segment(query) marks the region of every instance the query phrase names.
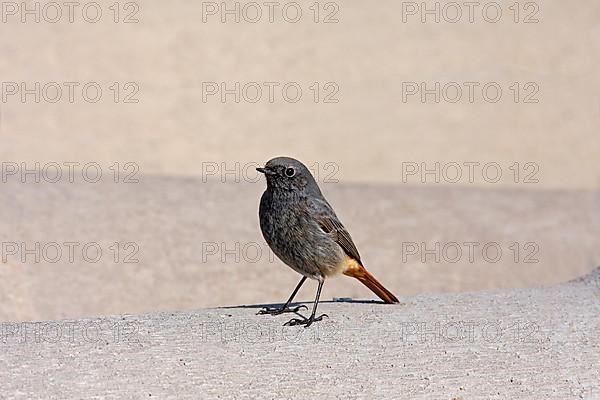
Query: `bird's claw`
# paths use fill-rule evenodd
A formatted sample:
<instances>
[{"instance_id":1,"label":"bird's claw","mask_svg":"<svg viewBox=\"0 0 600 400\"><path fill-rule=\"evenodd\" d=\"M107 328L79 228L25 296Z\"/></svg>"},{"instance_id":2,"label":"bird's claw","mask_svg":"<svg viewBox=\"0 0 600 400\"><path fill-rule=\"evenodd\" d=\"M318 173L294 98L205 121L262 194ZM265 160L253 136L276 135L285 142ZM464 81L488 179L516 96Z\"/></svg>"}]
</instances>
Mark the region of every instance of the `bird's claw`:
<instances>
[{"instance_id":1,"label":"bird's claw","mask_svg":"<svg viewBox=\"0 0 600 400\"><path fill-rule=\"evenodd\" d=\"M309 327L313 322L320 321L325 317L329 318L330 317L326 314L322 314L321 316L315 317L311 316L310 318L306 319L307 318L303 319L294 318L285 323L284 326L288 326L305 325L305 328Z\"/></svg>"},{"instance_id":2,"label":"bird's claw","mask_svg":"<svg viewBox=\"0 0 600 400\"><path fill-rule=\"evenodd\" d=\"M308 309L308 307L304 305L300 305L292 308L288 307L276 308L270 308L266 307L261 310L257 312L257 315L279 315L285 313L291 313L289 312L297 313L300 309L305 308L303 309Z\"/></svg>"}]
</instances>

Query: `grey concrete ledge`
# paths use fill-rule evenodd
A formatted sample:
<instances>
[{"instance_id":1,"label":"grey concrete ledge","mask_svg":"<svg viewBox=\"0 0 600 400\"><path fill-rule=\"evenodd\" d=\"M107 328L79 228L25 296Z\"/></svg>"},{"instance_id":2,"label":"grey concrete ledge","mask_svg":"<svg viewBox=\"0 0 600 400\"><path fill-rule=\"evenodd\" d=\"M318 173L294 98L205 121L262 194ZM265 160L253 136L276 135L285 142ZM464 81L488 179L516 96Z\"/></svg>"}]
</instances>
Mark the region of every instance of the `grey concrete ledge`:
<instances>
[{"instance_id":1,"label":"grey concrete ledge","mask_svg":"<svg viewBox=\"0 0 600 400\"><path fill-rule=\"evenodd\" d=\"M318 309L331 317L309 328L281 326L291 315L261 316L255 314L259 306L244 306L171 313L117 316L46 322L4 323L0 325L0 398L36 399L123 398L320 399L426 398L435 399L600 399L600 272L599 268L586 277L553 287L437 295L423 295L401 299L401 305L386 305L370 302L323 302Z\"/></svg>"}]
</instances>

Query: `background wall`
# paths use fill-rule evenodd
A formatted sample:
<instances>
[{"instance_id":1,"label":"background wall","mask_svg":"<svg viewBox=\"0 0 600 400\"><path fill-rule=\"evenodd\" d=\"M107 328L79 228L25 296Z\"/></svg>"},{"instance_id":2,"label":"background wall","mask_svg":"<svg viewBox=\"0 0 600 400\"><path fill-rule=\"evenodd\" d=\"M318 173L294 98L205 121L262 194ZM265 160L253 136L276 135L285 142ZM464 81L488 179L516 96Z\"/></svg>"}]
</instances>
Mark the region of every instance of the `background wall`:
<instances>
[{"instance_id":1,"label":"background wall","mask_svg":"<svg viewBox=\"0 0 600 400\"><path fill-rule=\"evenodd\" d=\"M225 14L219 2L216 12L210 2L180 1L165 3L139 2L136 8L120 3L119 23L114 22L115 12L111 2L98 2L103 17L91 24L97 7L74 7L72 24L65 6L60 22L48 23L56 13L41 2L37 24L31 15L22 16L23 7L3 12L0 70L3 82L49 83L79 82L72 104L65 93L56 104L34 103L31 94L23 105L17 95L8 95L2 106L2 160L61 161L136 161L143 173L201 175L201 161L264 162L272 155L291 154L310 162L336 162L343 181L401 182L401 162L497 162L506 170L515 163L537 162L540 187L596 189L600 183L600 135L596 134L600 117L598 64L600 4L591 0L573 4L552 0L519 5L518 17L510 2L483 2L473 7L471 24L468 7L460 6L461 18L455 23L456 8L439 1L437 13L422 15L424 8L411 2L380 1L376 5L354 2L319 3L319 23L314 22L315 12L308 3L283 2L273 10L273 23L269 22L269 7L261 6L262 18L251 24L256 8L239 3L239 14ZM222 104L218 94L203 98L203 82L225 83L229 89L256 81L264 90L259 102L250 103L256 92L250 87L238 104L230 94ZM440 103L430 94L422 104L419 94L403 96L403 84L413 82L432 90L439 81ZM84 100L80 89L88 82L97 82L104 92L99 102L92 105ZM291 82L299 84L303 95L296 104L284 100L281 88ZM495 82L503 91L496 104L484 99L483 86ZM134 89L123 86L130 81L137 85L136 104L122 103ZM298 4L303 15L297 23L285 22L293 19L295 7L288 4ZM121 98L115 105L111 84L119 82ZM272 104L264 82L277 82ZM471 104L465 82L477 82ZM456 91L451 82L462 87L462 97L455 104ZM314 81L320 88L319 102L314 103ZM323 103L336 87L340 90L330 98L338 103ZM489 87L488 99L496 98L494 87ZM492 22L498 9L503 13L497 23ZM516 81L519 87L518 104L515 100ZM424 4L434 11L436 1ZM235 10L235 1L225 6ZM330 81L337 86L324 87Z\"/></svg>"},{"instance_id":2,"label":"background wall","mask_svg":"<svg viewBox=\"0 0 600 400\"><path fill-rule=\"evenodd\" d=\"M206 255L208 242L228 246L262 243L256 217L258 200L265 185L254 174L254 166L278 155L292 155L311 166L375 274L400 295L429 291L456 291L553 283L574 277L599 265L600 115L598 61L600 53L600 4L594 1L566 2L480 2L471 11L463 4L426 2L427 14L419 2L380 1L373 5L359 2L277 3L270 23L269 8L260 2L261 18L256 17L256 3L226 3L231 13L224 13L221 3L176 0L171 2L81 2L72 10L31 2L26 11L20 3L3 3L0 28L0 75L2 82L0 109L0 158L3 175L0 190L0 235L3 243L45 244L55 242L101 243L105 254L100 263L36 260L21 257L21 248L0 263L0 318L17 320L284 300L298 278L277 261L234 261ZM443 244L467 241L500 243L505 253L500 263L413 257L405 260L407 243ZM326 288L325 296L370 296L355 284L341 280ZM138 245L138 263L110 262L112 242L127 252L126 243ZM538 245L539 263L522 263L528 242ZM509 247L518 242L521 252L516 262ZM63 174L56 184L50 183L57 165ZM78 163L70 180L67 163ZM39 185L34 174L23 171L41 169ZM312 299L313 287L300 295ZM234 92L221 97L223 85ZM98 183L89 177L102 170ZM293 23L298 7L302 17Z\"/></svg>"}]
</instances>

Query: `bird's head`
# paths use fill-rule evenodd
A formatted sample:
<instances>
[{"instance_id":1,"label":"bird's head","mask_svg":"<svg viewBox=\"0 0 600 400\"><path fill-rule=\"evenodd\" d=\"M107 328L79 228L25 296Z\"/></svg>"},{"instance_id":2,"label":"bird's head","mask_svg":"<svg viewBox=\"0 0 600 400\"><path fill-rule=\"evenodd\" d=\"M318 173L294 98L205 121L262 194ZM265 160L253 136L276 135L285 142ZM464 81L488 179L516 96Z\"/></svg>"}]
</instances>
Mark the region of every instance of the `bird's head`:
<instances>
[{"instance_id":1,"label":"bird's head","mask_svg":"<svg viewBox=\"0 0 600 400\"><path fill-rule=\"evenodd\" d=\"M294 158L286 157L277 157L268 161L265 166L256 169L265 175L267 182L267 188L273 190L278 190L311 193L321 195L320 190L313 176L308 168L302 163Z\"/></svg>"}]
</instances>

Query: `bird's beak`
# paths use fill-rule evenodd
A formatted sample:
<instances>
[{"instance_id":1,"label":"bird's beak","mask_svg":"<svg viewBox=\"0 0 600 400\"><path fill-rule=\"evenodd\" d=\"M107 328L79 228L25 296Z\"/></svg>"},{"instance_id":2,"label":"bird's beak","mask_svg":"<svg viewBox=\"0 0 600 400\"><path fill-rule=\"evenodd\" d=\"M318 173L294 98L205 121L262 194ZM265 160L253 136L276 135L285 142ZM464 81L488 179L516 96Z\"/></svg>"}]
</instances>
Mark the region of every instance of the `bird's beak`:
<instances>
[{"instance_id":1,"label":"bird's beak","mask_svg":"<svg viewBox=\"0 0 600 400\"><path fill-rule=\"evenodd\" d=\"M261 167L255 169L257 170L257 171L266 175L270 175L274 173L270 168L264 167L265 168Z\"/></svg>"}]
</instances>

